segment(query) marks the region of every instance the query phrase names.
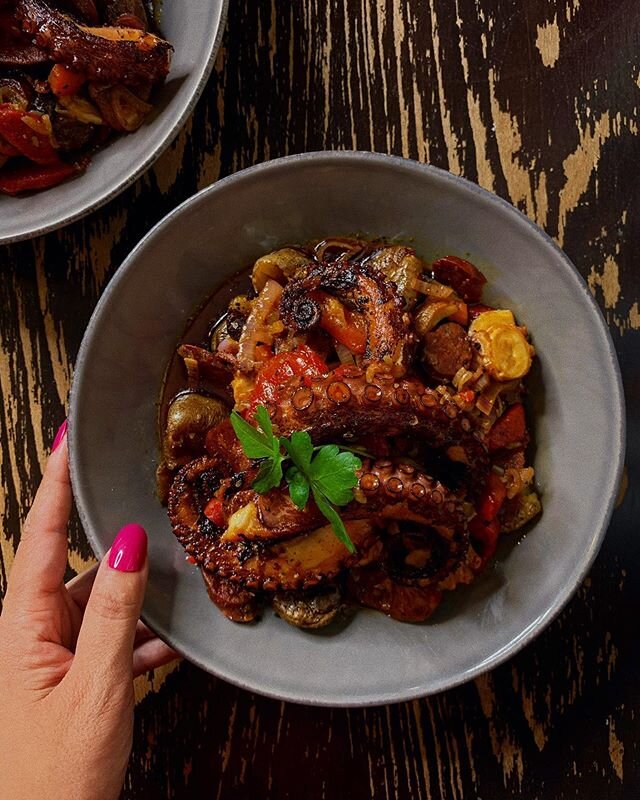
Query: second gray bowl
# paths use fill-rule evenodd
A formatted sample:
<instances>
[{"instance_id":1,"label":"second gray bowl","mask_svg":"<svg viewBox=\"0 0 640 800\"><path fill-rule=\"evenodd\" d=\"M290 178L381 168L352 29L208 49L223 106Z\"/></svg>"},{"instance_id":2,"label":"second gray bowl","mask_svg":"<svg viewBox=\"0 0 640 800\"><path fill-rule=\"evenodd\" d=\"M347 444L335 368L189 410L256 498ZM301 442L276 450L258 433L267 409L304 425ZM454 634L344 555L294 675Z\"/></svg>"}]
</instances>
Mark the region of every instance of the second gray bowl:
<instances>
[{"instance_id":1,"label":"second gray bowl","mask_svg":"<svg viewBox=\"0 0 640 800\"><path fill-rule=\"evenodd\" d=\"M222 35L228 0L181 0L181 2L167 2L162 6L161 26L162 34L174 47L171 70L154 103L154 110L139 130L132 134L121 136L106 145L94 155L86 171L81 175L51 189L23 197L0 196L0 245L43 234L78 219L102 206L132 183L155 161L171 142L187 119L197 101L211 71Z\"/></svg>"}]
</instances>

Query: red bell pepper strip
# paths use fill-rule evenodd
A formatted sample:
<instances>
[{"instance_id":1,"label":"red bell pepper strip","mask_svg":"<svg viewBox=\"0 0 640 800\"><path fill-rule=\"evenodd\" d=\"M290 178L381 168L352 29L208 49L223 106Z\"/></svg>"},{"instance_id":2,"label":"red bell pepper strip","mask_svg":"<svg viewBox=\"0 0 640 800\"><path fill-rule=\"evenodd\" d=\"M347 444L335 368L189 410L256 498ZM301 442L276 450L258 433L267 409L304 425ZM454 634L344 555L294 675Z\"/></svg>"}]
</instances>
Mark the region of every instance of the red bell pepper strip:
<instances>
[{"instance_id":1,"label":"red bell pepper strip","mask_svg":"<svg viewBox=\"0 0 640 800\"><path fill-rule=\"evenodd\" d=\"M0 170L0 193L15 195L25 192L34 191L50 188L62 182L71 176L80 173L85 166L78 164L60 163L51 165L43 166L33 164L6 170Z\"/></svg>"},{"instance_id":2,"label":"red bell pepper strip","mask_svg":"<svg viewBox=\"0 0 640 800\"><path fill-rule=\"evenodd\" d=\"M498 520L493 520L488 522L477 516L469 522L469 533L473 541L474 547L479 553L482 559L482 563L478 571L482 570L493 556L496 550L500 531L500 526Z\"/></svg>"},{"instance_id":3,"label":"red bell pepper strip","mask_svg":"<svg viewBox=\"0 0 640 800\"><path fill-rule=\"evenodd\" d=\"M506 498L506 488L504 483L496 473L491 472L488 477L485 487L478 509L478 516L483 520L487 522L493 521L497 516Z\"/></svg>"},{"instance_id":4,"label":"red bell pepper strip","mask_svg":"<svg viewBox=\"0 0 640 800\"><path fill-rule=\"evenodd\" d=\"M526 421L524 408L522 404L518 403L508 408L504 414L496 421L489 432L488 439L488 450L492 451L523 444L526 437Z\"/></svg>"},{"instance_id":5,"label":"red bell pepper strip","mask_svg":"<svg viewBox=\"0 0 640 800\"><path fill-rule=\"evenodd\" d=\"M278 354L269 359L261 368L257 376L249 407L245 415L251 417L257 405L271 403L277 400L278 390L291 378L295 376L302 376L306 378L311 378L328 373L328 367L319 354L306 345L300 345L293 351Z\"/></svg>"},{"instance_id":6,"label":"red bell pepper strip","mask_svg":"<svg viewBox=\"0 0 640 800\"><path fill-rule=\"evenodd\" d=\"M0 107L0 136L19 151L19 153L38 164L47 165L60 163L59 155L53 145L50 137L43 129L42 115L36 112L25 112L8 103L2 103ZM33 123L33 128L29 121Z\"/></svg>"},{"instance_id":7,"label":"red bell pepper strip","mask_svg":"<svg viewBox=\"0 0 640 800\"><path fill-rule=\"evenodd\" d=\"M20 155L20 151L0 136L0 156L9 157Z\"/></svg>"},{"instance_id":8,"label":"red bell pepper strip","mask_svg":"<svg viewBox=\"0 0 640 800\"><path fill-rule=\"evenodd\" d=\"M222 501L214 497L207 504L204 510L205 516L218 527L223 527L225 523L225 518Z\"/></svg>"},{"instance_id":9,"label":"red bell pepper strip","mask_svg":"<svg viewBox=\"0 0 640 800\"><path fill-rule=\"evenodd\" d=\"M364 354L366 347L366 330L360 321L360 317L348 309L339 301L335 298L322 292L316 292L313 297L320 304L321 310L320 327L324 330L336 341L346 347L354 354Z\"/></svg>"},{"instance_id":10,"label":"red bell pepper strip","mask_svg":"<svg viewBox=\"0 0 640 800\"><path fill-rule=\"evenodd\" d=\"M52 92L57 96L75 95L86 80L86 76L60 63L53 65L48 77L48 82Z\"/></svg>"}]
</instances>

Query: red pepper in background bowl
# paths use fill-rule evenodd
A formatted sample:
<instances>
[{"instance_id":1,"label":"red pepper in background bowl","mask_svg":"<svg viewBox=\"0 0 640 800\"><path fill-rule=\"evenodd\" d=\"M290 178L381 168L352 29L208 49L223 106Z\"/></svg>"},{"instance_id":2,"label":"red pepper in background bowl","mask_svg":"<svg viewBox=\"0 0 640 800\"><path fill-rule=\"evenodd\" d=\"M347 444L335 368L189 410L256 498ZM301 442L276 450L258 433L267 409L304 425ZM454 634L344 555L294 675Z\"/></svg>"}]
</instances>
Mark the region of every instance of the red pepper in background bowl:
<instances>
[{"instance_id":1,"label":"red pepper in background bowl","mask_svg":"<svg viewBox=\"0 0 640 800\"><path fill-rule=\"evenodd\" d=\"M60 163L59 155L53 146L46 122L42 114L35 112L25 112L8 103L1 103L0 108L0 137L14 147L19 153L37 164L48 165Z\"/></svg>"},{"instance_id":2,"label":"red pepper in background bowl","mask_svg":"<svg viewBox=\"0 0 640 800\"><path fill-rule=\"evenodd\" d=\"M28 164L24 166L0 170L0 193L11 195L16 195L27 192L50 188L62 182L73 175L78 174L85 168L86 162L75 163L71 164L61 162L56 164L42 166L37 164Z\"/></svg>"},{"instance_id":3,"label":"red pepper in background bowl","mask_svg":"<svg viewBox=\"0 0 640 800\"><path fill-rule=\"evenodd\" d=\"M48 82L52 92L57 96L67 96L76 94L86 80L84 75L60 63L53 65L48 77Z\"/></svg>"}]
</instances>

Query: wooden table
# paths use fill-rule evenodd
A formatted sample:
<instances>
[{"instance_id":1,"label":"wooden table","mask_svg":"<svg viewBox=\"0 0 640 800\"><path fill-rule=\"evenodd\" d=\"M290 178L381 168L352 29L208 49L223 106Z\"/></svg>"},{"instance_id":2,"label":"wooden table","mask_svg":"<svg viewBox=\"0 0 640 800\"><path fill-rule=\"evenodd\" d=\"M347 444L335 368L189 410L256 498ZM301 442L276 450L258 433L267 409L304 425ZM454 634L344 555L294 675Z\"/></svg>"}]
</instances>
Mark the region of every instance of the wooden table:
<instances>
[{"instance_id":1,"label":"wooden table","mask_svg":"<svg viewBox=\"0 0 640 800\"><path fill-rule=\"evenodd\" d=\"M227 33L214 72L190 123L155 168L117 199L85 221L35 241L0 249L0 509L5 525L0 540L0 590L4 590L23 516L36 488L50 442L65 413L73 366L84 329L101 291L131 248L156 221L189 195L226 174L270 158L307 150L356 147L400 154L450 169L509 199L556 238L583 274L609 323L623 370L629 407L628 490L591 574L562 615L532 644L509 663L463 687L423 701L364 710L319 710L280 703L243 692L186 664L139 680L135 743L124 798L165 798L452 798L628 798L640 796L638 632L640 541L637 535L640 403L640 194L638 190L640 78L640 7L632 0L231 0ZM70 537L69 574L88 567L92 554L76 523Z\"/></svg>"}]
</instances>

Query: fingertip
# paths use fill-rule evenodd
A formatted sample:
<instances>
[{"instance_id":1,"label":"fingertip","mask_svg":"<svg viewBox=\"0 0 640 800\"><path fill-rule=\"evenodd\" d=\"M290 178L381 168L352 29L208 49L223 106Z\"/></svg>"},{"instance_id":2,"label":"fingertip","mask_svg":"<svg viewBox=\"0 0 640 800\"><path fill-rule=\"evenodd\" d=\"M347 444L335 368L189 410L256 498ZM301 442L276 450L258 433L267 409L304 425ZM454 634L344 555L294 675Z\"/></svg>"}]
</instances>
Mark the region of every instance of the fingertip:
<instances>
[{"instance_id":1,"label":"fingertip","mask_svg":"<svg viewBox=\"0 0 640 800\"><path fill-rule=\"evenodd\" d=\"M62 424L59 428L54 438L51 448L51 452L54 453L66 438L67 433L68 429L68 421L69 420L65 419Z\"/></svg>"},{"instance_id":2,"label":"fingertip","mask_svg":"<svg viewBox=\"0 0 640 800\"><path fill-rule=\"evenodd\" d=\"M136 523L129 523L122 527L115 538L108 556L108 564L111 569L123 572L138 572L143 568L146 561L148 537L144 528Z\"/></svg>"}]
</instances>

